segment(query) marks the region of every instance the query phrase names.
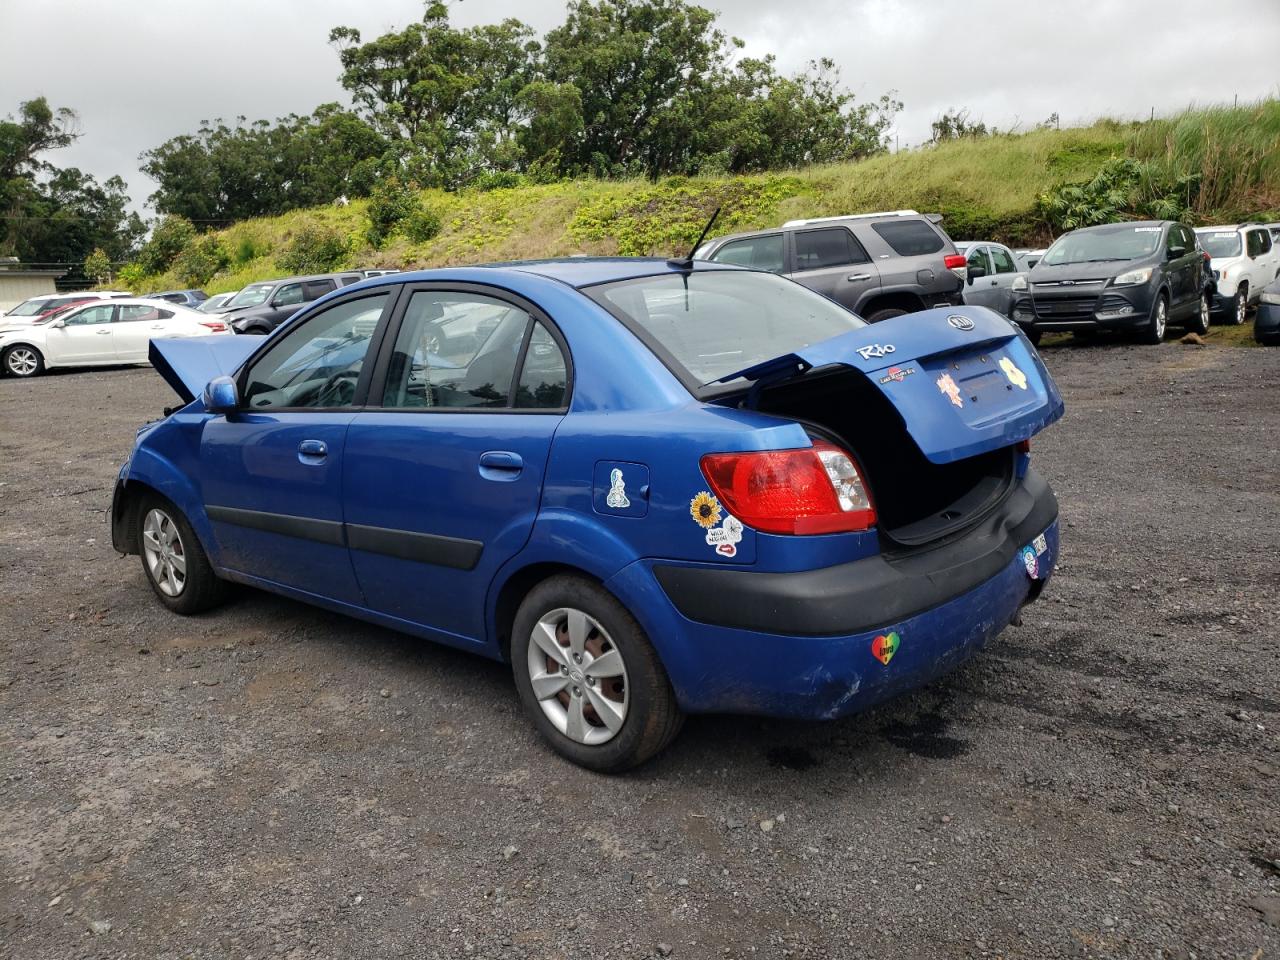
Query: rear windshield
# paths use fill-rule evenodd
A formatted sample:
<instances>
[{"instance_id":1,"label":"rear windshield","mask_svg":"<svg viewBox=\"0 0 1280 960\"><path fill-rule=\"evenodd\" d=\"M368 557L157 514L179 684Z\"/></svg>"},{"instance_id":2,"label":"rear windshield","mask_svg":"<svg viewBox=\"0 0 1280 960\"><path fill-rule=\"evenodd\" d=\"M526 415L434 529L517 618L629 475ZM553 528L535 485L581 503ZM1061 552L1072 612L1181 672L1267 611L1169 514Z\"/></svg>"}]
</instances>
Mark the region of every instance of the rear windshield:
<instances>
[{"instance_id":1,"label":"rear windshield","mask_svg":"<svg viewBox=\"0 0 1280 960\"><path fill-rule=\"evenodd\" d=\"M789 280L766 273L739 271L698 271L688 274L676 273L600 285L583 291L620 319L664 359L669 358L687 378L705 385L757 364L864 326L864 321L837 304Z\"/></svg>"},{"instance_id":2,"label":"rear windshield","mask_svg":"<svg viewBox=\"0 0 1280 960\"><path fill-rule=\"evenodd\" d=\"M909 219L873 223L872 228L895 252L902 256L917 256L933 254L943 249L944 241L940 233L923 220Z\"/></svg>"},{"instance_id":3,"label":"rear windshield","mask_svg":"<svg viewBox=\"0 0 1280 960\"><path fill-rule=\"evenodd\" d=\"M1096 231L1081 231L1065 234L1052 244L1040 262L1049 266L1079 263L1135 260L1149 256L1155 252L1161 241L1162 228L1154 225L1139 225L1134 227Z\"/></svg>"},{"instance_id":4,"label":"rear windshield","mask_svg":"<svg viewBox=\"0 0 1280 960\"><path fill-rule=\"evenodd\" d=\"M1241 243L1239 231L1197 231L1196 235L1201 247L1214 258L1239 256L1241 252Z\"/></svg>"}]
</instances>

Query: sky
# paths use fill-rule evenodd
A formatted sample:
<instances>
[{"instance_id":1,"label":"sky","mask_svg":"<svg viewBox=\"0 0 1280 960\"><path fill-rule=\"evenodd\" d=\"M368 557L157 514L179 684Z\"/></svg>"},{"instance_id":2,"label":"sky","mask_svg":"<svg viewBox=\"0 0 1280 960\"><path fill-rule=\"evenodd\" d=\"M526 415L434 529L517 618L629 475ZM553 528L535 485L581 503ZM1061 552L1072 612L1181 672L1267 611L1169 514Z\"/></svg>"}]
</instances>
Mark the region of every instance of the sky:
<instances>
[{"instance_id":1,"label":"sky","mask_svg":"<svg viewBox=\"0 0 1280 960\"><path fill-rule=\"evenodd\" d=\"M1187 106L1280 95L1280 2L1272 0L969 0L811 0L801 7L776 0L703 0L702 5L719 11L722 30L745 41L744 55L774 54L783 72L799 71L810 60L827 55L837 62L845 85L864 100L892 90L906 105L891 133L904 149L927 140L931 121L950 109L968 108L973 117L1002 129L1032 127L1057 112L1064 126L1105 115L1127 118L1172 112ZM367 39L421 17L419 0L0 0L0 116L15 112L20 102L41 95L80 114L80 140L49 158L60 166L76 166L101 179L120 174L139 210L156 186L138 170L138 154L179 134L195 131L203 119L265 118L308 113L325 101L349 102L338 81L339 64L327 38L333 25L356 26ZM455 0L450 15L459 27L517 17L543 33L563 22L565 0Z\"/></svg>"}]
</instances>

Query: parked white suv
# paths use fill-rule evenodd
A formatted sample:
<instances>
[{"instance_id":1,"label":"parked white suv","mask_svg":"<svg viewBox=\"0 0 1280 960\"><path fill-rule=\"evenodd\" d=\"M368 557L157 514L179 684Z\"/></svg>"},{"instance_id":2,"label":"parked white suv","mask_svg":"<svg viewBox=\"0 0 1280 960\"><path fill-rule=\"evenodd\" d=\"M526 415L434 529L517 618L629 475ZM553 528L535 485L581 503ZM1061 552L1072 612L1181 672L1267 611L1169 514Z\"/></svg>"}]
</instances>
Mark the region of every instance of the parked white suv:
<instances>
[{"instance_id":1,"label":"parked white suv","mask_svg":"<svg viewBox=\"0 0 1280 960\"><path fill-rule=\"evenodd\" d=\"M1265 287L1280 276L1280 246L1273 242L1272 232L1262 224L1242 224L1234 226L1218 226L1198 228L1196 232L1198 243L1210 256L1217 292L1211 304L1211 314L1233 324L1244 324L1248 307L1258 301Z\"/></svg>"}]
</instances>

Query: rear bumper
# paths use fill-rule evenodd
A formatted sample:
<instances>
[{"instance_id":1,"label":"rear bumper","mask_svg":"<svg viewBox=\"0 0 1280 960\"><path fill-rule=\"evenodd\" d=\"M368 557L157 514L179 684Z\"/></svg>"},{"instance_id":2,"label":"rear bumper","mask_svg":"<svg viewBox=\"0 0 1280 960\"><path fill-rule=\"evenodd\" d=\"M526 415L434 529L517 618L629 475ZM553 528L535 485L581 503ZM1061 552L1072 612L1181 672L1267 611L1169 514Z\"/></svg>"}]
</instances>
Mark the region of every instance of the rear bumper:
<instances>
[{"instance_id":1,"label":"rear bumper","mask_svg":"<svg viewBox=\"0 0 1280 960\"><path fill-rule=\"evenodd\" d=\"M1254 322L1254 337L1257 342L1272 345L1280 344L1280 305L1261 303L1257 309Z\"/></svg>"},{"instance_id":2,"label":"rear bumper","mask_svg":"<svg viewBox=\"0 0 1280 960\"><path fill-rule=\"evenodd\" d=\"M819 570L784 574L653 564L653 574L680 621L680 644L660 650L685 710L748 713L811 719L832 718L855 712L900 692L918 687L959 665L1005 627L1024 604L1036 598L1053 569L1058 553L1057 503L1047 484L1031 471L1000 512L959 539L934 550L891 561L879 556ZM1043 534L1045 551L1036 558L1036 579L1030 576L1020 551ZM876 657L877 639L897 633L898 646L887 664Z\"/></svg>"}]
</instances>

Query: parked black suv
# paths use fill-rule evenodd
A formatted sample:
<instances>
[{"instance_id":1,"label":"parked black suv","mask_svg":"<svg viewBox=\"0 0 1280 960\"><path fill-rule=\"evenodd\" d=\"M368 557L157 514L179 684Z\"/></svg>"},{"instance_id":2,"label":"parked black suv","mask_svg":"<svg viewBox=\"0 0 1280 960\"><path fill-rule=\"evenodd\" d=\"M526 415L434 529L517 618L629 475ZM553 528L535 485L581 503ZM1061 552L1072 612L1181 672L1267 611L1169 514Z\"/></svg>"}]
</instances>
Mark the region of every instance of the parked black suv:
<instances>
[{"instance_id":1,"label":"parked black suv","mask_svg":"<svg viewBox=\"0 0 1280 960\"><path fill-rule=\"evenodd\" d=\"M1058 238L1017 288L1012 318L1035 343L1044 332L1112 330L1135 331L1144 342L1160 343L1169 324L1179 325L1202 334L1208 330L1212 281L1205 269L1205 257L1190 227L1173 221L1143 221L1088 227L1067 233Z\"/></svg>"},{"instance_id":2,"label":"parked black suv","mask_svg":"<svg viewBox=\"0 0 1280 960\"><path fill-rule=\"evenodd\" d=\"M729 235L708 241L695 252L695 258L747 266L784 275L846 306L871 323L931 307L961 304L967 262L938 224L942 217L905 211L791 221L777 229Z\"/></svg>"},{"instance_id":3,"label":"parked black suv","mask_svg":"<svg viewBox=\"0 0 1280 960\"><path fill-rule=\"evenodd\" d=\"M224 306L220 314L237 333L254 334L268 334L305 305L340 287L359 282L365 278L358 272L351 272L292 277L246 285L231 301Z\"/></svg>"}]
</instances>

